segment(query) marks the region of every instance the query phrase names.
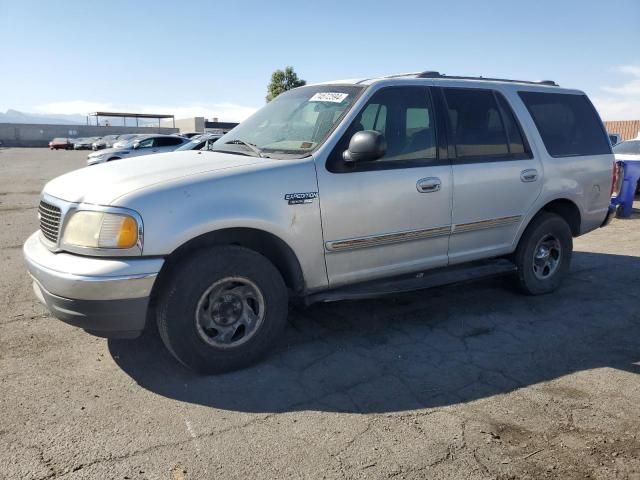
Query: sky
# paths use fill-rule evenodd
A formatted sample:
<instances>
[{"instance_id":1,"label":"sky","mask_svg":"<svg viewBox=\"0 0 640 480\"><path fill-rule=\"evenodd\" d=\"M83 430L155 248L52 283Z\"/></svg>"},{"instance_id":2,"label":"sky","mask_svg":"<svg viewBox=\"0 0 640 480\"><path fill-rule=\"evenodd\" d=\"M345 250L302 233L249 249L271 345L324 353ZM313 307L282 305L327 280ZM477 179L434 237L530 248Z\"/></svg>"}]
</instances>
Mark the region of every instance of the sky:
<instances>
[{"instance_id":1,"label":"sky","mask_svg":"<svg viewBox=\"0 0 640 480\"><path fill-rule=\"evenodd\" d=\"M46 114L83 114L98 110L131 111L174 114L178 119L194 116L217 117L222 121L241 121L265 103L266 88L273 70L290 65L309 83L338 79L367 77L404 72L434 70L453 75L476 75L523 79L551 79L564 86L585 90L605 120L640 119L640 0L535 0L473 0L299 1L149 1L0 0L0 112L9 109Z\"/></svg>"}]
</instances>

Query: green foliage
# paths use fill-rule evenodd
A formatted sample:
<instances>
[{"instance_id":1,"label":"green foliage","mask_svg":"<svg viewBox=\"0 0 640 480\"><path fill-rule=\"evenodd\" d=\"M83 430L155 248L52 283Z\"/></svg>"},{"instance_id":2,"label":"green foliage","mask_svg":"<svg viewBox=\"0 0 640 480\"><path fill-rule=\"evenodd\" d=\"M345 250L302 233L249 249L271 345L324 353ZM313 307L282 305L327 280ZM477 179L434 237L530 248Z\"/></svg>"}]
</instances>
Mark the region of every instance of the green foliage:
<instances>
[{"instance_id":1,"label":"green foliage","mask_svg":"<svg viewBox=\"0 0 640 480\"><path fill-rule=\"evenodd\" d=\"M269 102L274 99L279 95L284 92L294 88L306 85L306 80L300 79L294 70L292 66L288 66L283 70L278 70L274 71L271 77L271 80L268 86L268 93L266 97L266 101Z\"/></svg>"}]
</instances>

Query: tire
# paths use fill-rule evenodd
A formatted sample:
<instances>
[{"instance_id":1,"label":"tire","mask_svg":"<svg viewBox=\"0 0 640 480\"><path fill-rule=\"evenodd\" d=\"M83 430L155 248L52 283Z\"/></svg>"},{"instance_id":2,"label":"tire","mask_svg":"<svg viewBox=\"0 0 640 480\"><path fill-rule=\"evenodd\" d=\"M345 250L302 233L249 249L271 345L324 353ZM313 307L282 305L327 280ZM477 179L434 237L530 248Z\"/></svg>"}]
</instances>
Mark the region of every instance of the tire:
<instances>
[{"instance_id":1,"label":"tire","mask_svg":"<svg viewBox=\"0 0 640 480\"><path fill-rule=\"evenodd\" d=\"M288 311L288 292L280 273L269 260L252 250L237 246L220 246L195 253L171 272L169 281L160 291L157 312L157 322L160 335L165 345L177 360L186 366L200 373L214 373L230 371L245 367L259 360L275 342L285 328ZM252 314L254 321L246 326L234 327L243 320L229 324L234 318L241 317L245 321ZM234 328L238 328L231 338L226 338Z\"/></svg>"},{"instance_id":2,"label":"tire","mask_svg":"<svg viewBox=\"0 0 640 480\"><path fill-rule=\"evenodd\" d=\"M523 292L530 295L538 295L550 293L556 290L569 270L571 261L573 246L571 229L565 220L558 215L547 212L537 214L526 229L517 247L514 257L519 285Z\"/></svg>"},{"instance_id":3,"label":"tire","mask_svg":"<svg viewBox=\"0 0 640 480\"><path fill-rule=\"evenodd\" d=\"M122 158L120 157L112 157L108 159L105 161L107 162L115 160L118 160Z\"/></svg>"}]
</instances>

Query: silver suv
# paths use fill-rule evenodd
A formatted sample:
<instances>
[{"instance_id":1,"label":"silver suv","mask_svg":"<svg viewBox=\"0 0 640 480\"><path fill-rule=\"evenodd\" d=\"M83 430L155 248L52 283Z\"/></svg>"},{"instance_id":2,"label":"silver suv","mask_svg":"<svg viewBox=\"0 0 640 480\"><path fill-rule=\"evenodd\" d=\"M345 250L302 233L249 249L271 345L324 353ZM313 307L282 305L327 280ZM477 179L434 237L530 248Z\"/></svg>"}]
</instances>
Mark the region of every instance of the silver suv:
<instances>
[{"instance_id":1,"label":"silver suv","mask_svg":"<svg viewBox=\"0 0 640 480\"><path fill-rule=\"evenodd\" d=\"M591 102L582 91L563 89L551 82L531 82L443 76L433 71L414 74L304 86L281 95L204 151L185 151L116 162L75 171L54 179L45 186L39 209L40 229L25 242L24 253L37 297L61 320L103 337L136 337L153 321L170 352L182 363L204 373L245 367L265 353L285 328L289 299L296 298L306 303L371 297L497 274L513 274L525 293L537 295L555 291L569 270L573 238L605 225L611 217L610 198L613 158L607 134Z\"/></svg>"}]
</instances>

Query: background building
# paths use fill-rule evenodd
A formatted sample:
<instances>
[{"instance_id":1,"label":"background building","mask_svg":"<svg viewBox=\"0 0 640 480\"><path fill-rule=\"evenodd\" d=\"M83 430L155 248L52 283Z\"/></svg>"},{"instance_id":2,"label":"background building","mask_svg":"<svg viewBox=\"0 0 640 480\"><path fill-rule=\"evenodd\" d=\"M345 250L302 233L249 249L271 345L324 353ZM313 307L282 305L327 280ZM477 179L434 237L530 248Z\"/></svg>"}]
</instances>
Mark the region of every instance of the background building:
<instances>
[{"instance_id":1,"label":"background building","mask_svg":"<svg viewBox=\"0 0 640 480\"><path fill-rule=\"evenodd\" d=\"M141 134L156 133L170 134L179 132L177 128L153 127L136 127L81 125L34 124L0 123L0 141L4 147L47 147L50 140L54 138L75 138L98 137L112 135L137 133Z\"/></svg>"},{"instance_id":2,"label":"background building","mask_svg":"<svg viewBox=\"0 0 640 480\"><path fill-rule=\"evenodd\" d=\"M626 120L622 121L605 121L604 123L606 128L609 133L614 134L620 134L623 140L627 140L637 138L640 136L640 120Z\"/></svg>"},{"instance_id":3,"label":"background building","mask_svg":"<svg viewBox=\"0 0 640 480\"><path fill-rule=\"evenodd\" d=\"M208 120L203 117L191 117L193 118L175 119L175 125L181 133L194 132L205 133L203 132L218 133L226 133L236 126L238 125L238 123L232 122L221 122L215 117L210 120ZM170 126L169 121L162 121L162 126Z\"/></svg>"}]
</instances>

